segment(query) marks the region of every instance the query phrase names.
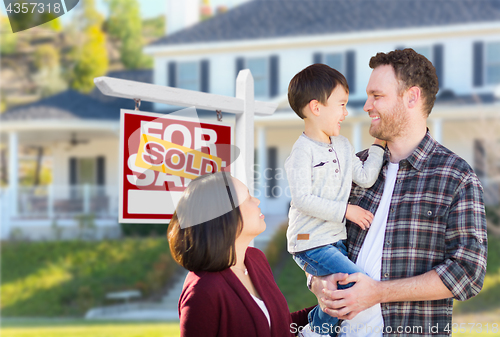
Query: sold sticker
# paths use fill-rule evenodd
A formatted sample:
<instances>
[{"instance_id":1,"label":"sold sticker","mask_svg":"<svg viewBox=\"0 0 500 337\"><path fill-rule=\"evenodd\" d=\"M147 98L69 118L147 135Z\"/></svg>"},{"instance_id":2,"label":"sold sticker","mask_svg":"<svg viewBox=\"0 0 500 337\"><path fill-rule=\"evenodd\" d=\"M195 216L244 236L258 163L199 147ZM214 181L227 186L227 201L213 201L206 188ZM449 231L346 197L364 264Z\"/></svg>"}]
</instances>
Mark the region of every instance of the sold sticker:
<instances>
[{"instance_id":1,"label":"sold sticker","mask_svg":"<svg viewBox=\"0 0 500 337\"><path fill-rule=\"evenodd\" d=\"M161 139L147 134L142 134L139 147L136 158L135 165L139 167L165 173L190 179L194 179L199 176L220 171L222 163L222 159L213 155L199 151L167 141Z\"/></svg>"}]
</instances>

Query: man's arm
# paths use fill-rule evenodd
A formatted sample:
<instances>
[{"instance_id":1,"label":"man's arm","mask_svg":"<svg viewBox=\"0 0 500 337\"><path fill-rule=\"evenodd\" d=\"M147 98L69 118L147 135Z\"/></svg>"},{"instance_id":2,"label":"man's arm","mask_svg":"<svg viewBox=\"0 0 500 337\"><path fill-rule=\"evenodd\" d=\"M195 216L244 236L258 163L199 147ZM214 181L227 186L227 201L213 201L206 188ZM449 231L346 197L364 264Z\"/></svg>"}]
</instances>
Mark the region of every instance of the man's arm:
<instances>
[{"instance_id":1,"label":"man's arm","mask_svg":"<svg viewBox=\"0 0 500 337\"><path fill-rule=\"evenodd\" d=\"M345 319L351 319L360 312L378 303L436 300L453 297L458 300L466 300L478 294L482 286L486 269L487 244L486 235L486 224L481 187L475 175L469 175L462 182L458 189L450 208L445 242L446 256L443 262L424 274L408 278L386 281L376 281L362 274L354 274L347 277L344 273L330 279L338 281L345 279L342 283L357 282L351 289L329 292L318 282L313 277L312 290L316 295L324 311L333 316Z\"/></svg>"},{"instance_id":2,"label":"man's arm","mask_svg":"<svg viewBox=\"0 0 500 337\"><path fill-rule=\"evenodd\" d=\"M433 270L418 276L396 280L384 281L376 281L366 275L359 273L349 275L345 274L336 274L324 279L313 277L311 290L318 298L318 302L325 313L341 319L352 319L360 312L378 303L410 301L419 301L436 300L453 297L451 291L445 286L436 272ZM352 282L356 282L354 286L348 289L342 290L328 290L325 286L325 282L335 282L340 280L339 284L346 284Z\"/></svg>"}]
</instances>

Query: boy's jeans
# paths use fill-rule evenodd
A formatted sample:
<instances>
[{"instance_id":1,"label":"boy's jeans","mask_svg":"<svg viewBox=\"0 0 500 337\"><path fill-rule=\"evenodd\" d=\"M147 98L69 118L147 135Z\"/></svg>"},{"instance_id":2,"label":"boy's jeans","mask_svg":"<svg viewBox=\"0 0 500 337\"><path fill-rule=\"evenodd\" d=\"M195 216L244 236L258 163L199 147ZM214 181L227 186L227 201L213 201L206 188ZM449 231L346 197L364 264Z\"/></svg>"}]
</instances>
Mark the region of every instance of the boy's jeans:
<instances>
[{"instance_id":1,"label":"boy's jeans","mask_svg":"<svg viewBox=\"0 0 500 337\"><path fill-rule=\"evenodd\" d=\"M347 252L345 244L345 240L341 240L335 243L298 253L293 255L295 262L305 271L310 274L317 276L324 276L337 273L343 273L352 274L358 272L364 273L364 271L347 258ZM330 316L322 311L319 305L309 312L308 319L312 331L322 334L329 334L332 336L336 336L334 328L338 321L338 319ZM350 283L346 285L337 284L338 289L344 289L352 287L355 283Z\"/></svg>"}]
</instances>

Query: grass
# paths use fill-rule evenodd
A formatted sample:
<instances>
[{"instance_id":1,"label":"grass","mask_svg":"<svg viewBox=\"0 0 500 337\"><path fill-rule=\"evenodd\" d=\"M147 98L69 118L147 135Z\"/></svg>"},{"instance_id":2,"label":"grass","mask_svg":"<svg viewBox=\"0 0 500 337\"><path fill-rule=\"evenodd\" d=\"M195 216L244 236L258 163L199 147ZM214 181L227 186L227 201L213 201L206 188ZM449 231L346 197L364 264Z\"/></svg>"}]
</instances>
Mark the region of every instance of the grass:
<instances>
[{"instance_id":1,"label":"grass","mask_svg":"<svg viewBox=\"0 0 500 337\"><path fill-rule=\"evenodd\" d=\"M2 242L1 305L2 316L12 317L27 316L32 317L81 316L92 307L106 304L104 299L107 292L129 289L138 289L146 296L160 290L175 270L176 266L170 255L166 238L149 238L94 242L84 241L35 242Z\"/></svg>"},{"instance_id":2,"label":"grass","mask_svg":"<svg viewBox=\"0 0 500 337\"><path fill-rule=\"evenodd\" d=\"M178 322L127 322L105 321L90 321L79 319L2 319L2 325L0 330L2 337L170 337L179 336L180 332Z\"/></svg>"}]
</instances>

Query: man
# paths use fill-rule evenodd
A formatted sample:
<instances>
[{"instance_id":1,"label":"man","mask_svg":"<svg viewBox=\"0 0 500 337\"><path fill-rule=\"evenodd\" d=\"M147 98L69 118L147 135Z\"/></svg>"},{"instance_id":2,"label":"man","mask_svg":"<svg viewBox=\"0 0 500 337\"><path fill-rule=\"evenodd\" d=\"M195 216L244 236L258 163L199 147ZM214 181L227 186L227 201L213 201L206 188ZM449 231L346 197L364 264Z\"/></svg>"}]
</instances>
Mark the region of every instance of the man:
<instances>
[{"instance_id":1,"label":"man","mask_svg":"<svg viewBox=\"0 0 500 337\"><path fill-rule=\"evenodd\" d=\"M438 89L438 80L432 63L411 49L406 49L386 53L379 53L370 59L370 66L373 70L366 89L368 97L364 109L372 119L370 130L371 136L387 141L384 165L375 185L366 190L356 186L352 188L350 202L372 212L375 216L369 230L365 231L348 222L348 256L371 277L358 273L349 275L337 274L322 278L313 277L310 283L324 311L332 316L345 320L337 330L343 336L386 336L393 333L402 336L450 336L452 329L452 311L453 299L466 300L478 294L481 289L486 271L487 237L486 224L481 185L476 175L465 161L432 139L425 123L432 109ZM351 289L328 291L326 282L357 282ZM367 151L360 153L362 159L366 159Z\"/></svg>"}]
</instances>

